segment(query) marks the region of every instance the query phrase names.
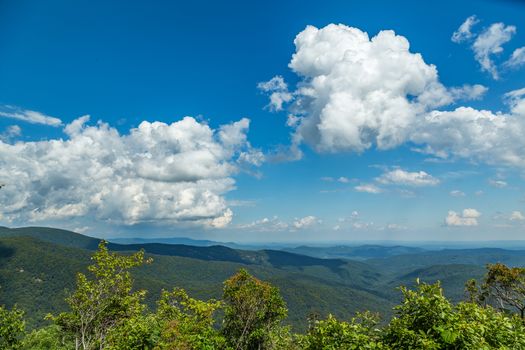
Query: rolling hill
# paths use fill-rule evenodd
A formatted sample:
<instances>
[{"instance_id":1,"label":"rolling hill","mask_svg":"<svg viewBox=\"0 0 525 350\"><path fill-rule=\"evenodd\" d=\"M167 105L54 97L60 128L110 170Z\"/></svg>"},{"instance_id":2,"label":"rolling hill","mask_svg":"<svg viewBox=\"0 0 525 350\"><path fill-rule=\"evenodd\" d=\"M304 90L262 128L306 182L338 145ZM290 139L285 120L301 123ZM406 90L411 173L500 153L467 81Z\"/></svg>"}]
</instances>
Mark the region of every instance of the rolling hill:
<instances>
[{"instance_id":1,"label":"rolling hill","mask_svg":"<svg viewBox=\"0 0 525 350\"><path fill-rule=\"evenodd\" d=\"M286 251L304 255L322 258L340 258L356 260L366 260L374 258L381 258L399 255L419 253L423 252L426 250L417 247L395 246L368 245L354 246L347 246L341 245L337 246L321 247L300 246L298 247L285 249Z\"/></svg>"},{"instance_id":2,"label":"rolling hill","mask_svg":"<svg viewBox=\"0 0 525 350\"><path fill-rule=\"evenodd\" d=\"M291 251L275 250L240 250L218 245L206 246L155 243L129 244L108 243L110 250L126 253L144 249L148 256L153 257L155 263L138 268L134 272L137 288L148 289L147 304L153 308L161 289L170 289L176 286L184 288L192 295L199 298L220 298L222 291L222 282L241 268L246 268L254 275L279 287L289 307L289 322L297 329L305 329L309 314L325 315L331 313L341 318L348 318L358 311L369 310L382 313L386 317L390 317L392 305L400 300L399 285L413 285L416 278L429 282L441 281L447 296L456 301L463 299L464 283L471 278L482 278L485 264L499 261L514 266L525 265L525 252L500 249L472 249L429 251L417 248L372 246L354 247L340 247L329 254L340 258L319 258L327 253L327 248L300 247ZM16 304L27 312L31 326L42 324L44 316L49 312L56 313L66 308L64 301L66 290L74 288L76 272L85 271L90 258L99 243L98 239L68 231L49 228L31 227L11 229L2 227L0 231L0 303L9 306Z\"/></svg>"},{"instance_id":3,"label":"rolling hill","mask_svg":"<svg viewBox=\"0 0 525 350\"><path fill-rule=\"evenodd\" d=\"M305 328L307 316L312 313L325 315L330 312L341 317L350 317L355 311L368 309L380 312L387 312L392 304L369 287L377 282L380 276L361 263L330 259L320 259L279 251L239 251L220 246L206 247L196 247L180 245L127 245L109 244L110 249L127 252L142 248L154 259L154 263L135 270L136 286L148 290L148 304L153 307L161 289L169 289L175 286L186 288L190 294L200 298L220 298L222 289L222 282L241 268L246 268L257 277L267 280L279 287L290 308L290 323L300 328ZM32 228L8 230L4 228L0 233L0 303L9 306L17 304L26 311L32 325L40 324L47 313L63 310L66 306L63 300L66 295L65 289L73 289L76 272L85 270L90 261L90 257L99 240L61 230L53 231L52 229Z\"/></svg>"}]
</instances>

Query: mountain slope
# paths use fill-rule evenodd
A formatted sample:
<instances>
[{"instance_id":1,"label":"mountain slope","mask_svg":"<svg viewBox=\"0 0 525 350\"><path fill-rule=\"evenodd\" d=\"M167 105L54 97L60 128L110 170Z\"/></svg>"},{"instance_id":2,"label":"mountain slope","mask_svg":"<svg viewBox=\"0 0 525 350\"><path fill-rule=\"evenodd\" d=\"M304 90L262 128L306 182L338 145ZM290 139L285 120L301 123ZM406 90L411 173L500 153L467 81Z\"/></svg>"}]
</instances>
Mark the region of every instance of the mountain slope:
<instances>
[{"instance_id":1,"label":"mountain slope","mask_svg":"<svg viewBox=\"0 0 525 350\"><path fill-rule=\"evenodd\" d=\"M44 227L28 227L14 228L0 227L0 238L7 237L20 237L22 236L35 238L45 242L54 243L64 246L88 249L96 249L100 240L70 231L59 229Z\"/></svg>"},{"instance_id":2,"label":"mountain slope","mask_svg":"<svg viewBox=\"0 0 525 350\"><path fill-rule=\"evenodd\" d=\"M416 279L431 283L440 279L447 295L456 301L463 299L464 283L471 278L481 278L484 273L484 264L501 261L509 265L525 265L525 251L514 251L499 249L472 249L432 251L416 251L409 249L410 254L404 254L406 247L379 247L373 246L341 248L335 254L354 252L361 257L394 254L390 256L359 261L342 259L324 259L278 250L241 250L220 246L199 247L177 244L146 243L130 245L111 243L107 245L111 250L125 253L143 249L153 258L155 263L135 269L136 287L148 290L147 303L153 308L161 289L170 289L176 286L184 288L192 295L199 298L221 298L223 282L241 268L246 268L254 275L279 287L290 309L289 322L299 328L305 328L308 314L324 315L331 313L341 318L348 318L358 311L368 310L380 312L386 317L391 313L391 306L400 300L399 285L413 285ZM76 272L85 271L91 256L99 243L98 239L63 230L35 227L13 229L0 228L0 304L11 306L16 303L28 313L31 325L39 324L46 313L64 310L65 288L73 289Z\"/></svg>"},{"instance_id":3,"label":"mountain slope","mask_svg":"<svg viewBox=\"0 0 525 350\"><path fill-rule=\"evenodd\" d=\"M286 252L270 250L255 251L234 249L219 245L207 246L195 246L180 244L148 243L138 244L119 244L110 242L107 247L114 251L137 251L141 249L150 254L185 257L203 260L218 261L226 261L247 264L268 265L277 267L283 265L301 266L320 265L333 268L346 264L341 260L328 260ZM62 246L96 250L101 239L85 236L71 231L41 227L8 228L0 227L0 237L31 237L45 242L58 244Z\"/></svg>"},{"instance_id":4,"label":"mountain slope","mask_svg":"<svg viewBox=\"0 0 525 350\"><path fill-rule=\"evenodd\" d=\"M305 328L307 316L312 313L324 315L330 312L342 318L350 317L356 311L368 309L380 312L388 312L391 306L390 302L367 288L363 282L369 274L361 270L361 265L348 266L343 262L325 261L308 257L303 258L295 254L274 253L270 251L262 251L257 257L258 264L245 257L247 262L209 260L209 254L200 259L177 256L147 254L154 258L154 263L137 269L134 273L137 288L143 288L149 291L147 302L152 308L162 288L170 289L176 286L186 288L190 294L200 298L220 298L222 291L222 282L233 274L240 268L246 268L257 277L267 280L279 287L290 308L290 321L295 327ZM17 237L12 234L0 238L0 304L11 306L16 303L27 312L31 325L40 324L44 315L50 312L57 312L64 309L65 287L72 290L76 273L84 270L90 262L91 250L45 242L32 237L24 236ZM345 279L344 274L355 274L355 278ZM66 240L68 244L79 244L73 240ZM302 260L306 265L299 265ZM322 265L314 265L317 261Z\"/></svg>"},{"instance_id":5,"label":"mountain slope","mask_svg":"<svg viewBox=\"0 0 525 350\"><path fill-rule=\"evenodd\" d=\"M509 250L497 248L479 248L477 249L447 249L435 251L430 251L414 254L408 254L395 256L379 259L370 259L366 261L369 264L381 269L386 272L407 273L414 270L436 265L448 265L453 264L483 266L487 264L500 262L512 266L525 266L525 251L521 250Z\"/></svg>"},{"instance_id":6,"label":"mountain slope","mask_svg":"<svg viewBox=\"0 0 525 350\"><path fill-rule=\"evenodd\" d=\"M365 260L375 258L382 258L399 255L419 253L424 252L424 249L415 247L397 246L366 245L356 246L349 246L339 245L341 246L320 247L302 246L284 249L289 252L321 258L340 258L358 260Z\"/></svg>"}]
</instances>

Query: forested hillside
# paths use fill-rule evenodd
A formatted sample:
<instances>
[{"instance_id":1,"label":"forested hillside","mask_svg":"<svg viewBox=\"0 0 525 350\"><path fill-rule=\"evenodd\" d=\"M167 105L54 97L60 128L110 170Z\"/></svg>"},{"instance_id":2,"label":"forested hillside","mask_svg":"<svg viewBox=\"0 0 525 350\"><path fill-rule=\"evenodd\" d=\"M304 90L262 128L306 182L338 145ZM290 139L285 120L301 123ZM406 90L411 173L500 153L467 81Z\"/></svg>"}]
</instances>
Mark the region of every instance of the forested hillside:
<instances>
[{"instance_id":1,"label":"forested hillside","mask_svg":"<svg viewBox=\"0 0 525 350\"><path fill-rule=\"evenodd\" d=\"M207 248L178 245L163 245L147 244L143 246L107 245L112 250L133 252L143 247L149 256L154 258L154 263L138 268L136 272L136 285L149 291L146 301L152 307L162 288L170 288L176 285L184 288L193 296L201 298L219 297L222 290L222 282L241 268L245 268L258 277L269 281L279 287L290 308L288 323L302 329L306 326L306 317L310 314L326 315L329 311L341 317L348 317L358 310L388 311L393 303L371 287L381 282L381 275L367 265L357 262L319 259L277 251L239 251L220 246ZM72 233L68 236L63 230L55 237L52 230L34 229L8 231L4 229L0 238L1 255L0 260L0 303L9 306L16 304L26 311L30 326L42 324L45 313L64 309L65 288L71 289L76 272L83 270L90 263L91 247L96 247L98 240ZM150 254L150 250L167 255Z\"/></svg>"},{"instance_id":2,"label":"forested hillside","mask_svg":"<svg viewBox=\"0 0 525 350\"><path fill-rule=\"evenodd\" d=\"M318 262L313 258L304 258L304 265L298 265L299 257L288 253L267 251L256 253L258 265L238 264L231 262L205 260L208 265L222 264L223 272L233 267L237 268L222 282L219 295L214 298L197 299L172 278L172 266L166 266L176 258L186 260L187 265L175 266L183 275L181 280L188 280L188 271L199 274L201 286L192 286L204 292L207 281L213 284L218 275L213 272L190 268L199 260L191 258L145 254L145 251L116 253L109 250L107 242L101 240L96 251L62 246L33 238L10 236L1 239L1 279L5 299L18 299L16 305L0 305L0 349L81 349L85 350L106 349L215 349L219 350L364 349L525 349L525 291L525 268L510 268L503 264L488 265L481 283L472 278L465 283L467 299L455 304L444 295L441 283L428 284L415 277L413 288L400 287L401 303L392 308L393 316L383 313L357 312L352 316L335 316L332 311L302 315L308 327L303 330L287 326L289 308L305 306L302 302L316 303L309 294L312 290L295 289L306 294L302 299L289 293L291 288L315 287L320 296L319 301L329 301L332 295L324 294L323 284L354 277L361 283L359 274L366 265L358 263L349 270L341 260ZM339 289L342 298L331 302L328 307L341 303L347 310L364 307L352 305L349 301L364 302L366 295L353 294L355 289L341 282ZM281 289L266 280L253 276L248 270L250 266L260 274L281 272L290 284ZM324 269L333 273L325 279L313 277ZM304 269L302 283L292 278L299 275L295 268ZM76 271L76 280L65 276L71 267ZM59 283L66 283L70 291L64 291ZM423 271L416 271L406 279L419 275ZM156 302L145 300L148 293ZM159 293L151 292L162 287Z\"/></svg>"},{"instance_id":3,"label":"forested hillside","mask_svg":"<svg viewBox=\"0 0 525 350\"><path fill-rule=\"evenodd\" d=\"M143 248L147 255L154 258L154 263L138 268L135 273L137 287L147 289L146 303L152 308L162 289L179 286L187 290L192 296L200 298L218 298L222 291L222 282L241 268L246 268L250 273L279 287L289 309L289 316L286 321L297 329L306 329L308 315L325 316L329 313L341 318L347 318L359 311L368 310L381 313L388 317L394 304L400 301L399 285L413 286L416 278L431 283L440 280L447 296L456 302L465 298L464 285L469 278L482 278L486 263L503 262L513 266L522 266L525 262L525 252L496 249L488 249L428 251L412 248L349 247L340 251L364 253L372 251L372 259L357 261L345 259L324 259L275 250L254 251L233 249L221 246L201 247L152 243L127 245L108 243L108 248L113 251L132 252ZM46 228L33 227L16 229L0 228L0 303L11 307L16 304L25 311L29 327L44 324L43 318L47 313L64 310L66 290L74 286L74 276L89 264L91 255L100 240L68 231ZM318 248L307 248L311 252ZM399 254L405 250L410 254ZM305 246L297 251L305 251Z\"/></svg>"}]
</instances>

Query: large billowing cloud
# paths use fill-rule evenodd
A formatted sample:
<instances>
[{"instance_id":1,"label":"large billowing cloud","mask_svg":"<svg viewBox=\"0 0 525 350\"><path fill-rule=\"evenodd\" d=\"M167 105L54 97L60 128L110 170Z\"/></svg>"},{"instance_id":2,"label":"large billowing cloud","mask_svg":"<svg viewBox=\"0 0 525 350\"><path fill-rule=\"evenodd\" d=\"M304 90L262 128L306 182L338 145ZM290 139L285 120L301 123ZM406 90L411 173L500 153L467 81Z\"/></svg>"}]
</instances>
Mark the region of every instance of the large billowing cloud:
<instances>
[{"instance_id":1,"label":"large billowing cloud","mask_svg":"<svg viewBox=\"0 0 525 350\"><path fill-rule=\"evenodd\" d=\"M419 123L417 131L411 137L411 141L425 146L422 150L427 153L444 158L456 157L469 159L494 165L507 165L521 167L525 167L525 156L523 152L525 141L522 136L525 129L523 118L525 115L497 113L485 110L478 110L468 107L460 107L450 111L433 111L425 116L423 121Z\"/></svg>"},{"instance_id":2,"label":"large billowing cloud","mask_svg":"<svg viewBox=\"0 0 525 350\"><path fill-rule=\"evenodd\" d=\"M476 99L486 92L486 88L480 85L447 88L439 80L437 68L425 62L421 54L411 52L408 40L392 31L382 31L372 38L366 33L356 28L332 24L320 29L310 26L296 36L295 42L296 49L289 66L300 78L295 90L287 92L285 82L280 80L274 92L281 94L289 93L293 97L287 107L288 111L293 117L294 123L288 123L293 129L292 148L304 142L319 152L362 152L373 147L382 150L390 149L406 143L415 144L416 150L444 158L467 158L489 163L511 165L525 167L525 141L522 137L524 128L525 104L521 90L509 93L506 98L510 111L506 113L479 110L461 106L451 110L445 108L460 100ZM278 104L279 108L286 102L281 99ZM271 83L266 91L271 94Z\"/></svg>"},{"instance_id":3,"label":"large billowing cloud","mask_svg":"<svg viewBox=\"0 0 525 350\"><path fill-rule=\"evenodd\" d=\"M172 124L145 121L125 135L121 135L117 130L102 122L92 126L86 125L90 117L84 116L67 125L64 130L69 138L35 142L0 143L0 183L6 184L0 191L0 214L2 221L15 223L42 222L49 220L84 218L91 220L127 225L151 222L170 224L184 224L223 227L231 221L232 214L223 195L234 188L233 174L237 172L241 162L261 163L262 154L251 147L245 135L249 127L249 119L244 119L215 129L188 116Z\"/></svg>"},{"instance_id":4,"label":"large billowing cloud","mask_svg":"<svg viewBox=\"0 0 525 350\"><path fill-rule=\"evenodd\" d=\"M294 107L297 113L304 116L297 128L297 132L305 142L313 146L320 151L352 151L361 152L376 144L378 148L385 149L397 146L407 140L409 128L415 117L429 106L443 105L452 101L452 95L439 83L436 68L425 63L420 54L414 54L409 51L409 43L404 37L398 36L392 31L383 31L371 39L363 32L358 29L340 25L330 25L321 29L309 26L295 38L296 51L290 63L290 68L303 79L294 94L296 98Z\"/></svg>"}]
</instances>

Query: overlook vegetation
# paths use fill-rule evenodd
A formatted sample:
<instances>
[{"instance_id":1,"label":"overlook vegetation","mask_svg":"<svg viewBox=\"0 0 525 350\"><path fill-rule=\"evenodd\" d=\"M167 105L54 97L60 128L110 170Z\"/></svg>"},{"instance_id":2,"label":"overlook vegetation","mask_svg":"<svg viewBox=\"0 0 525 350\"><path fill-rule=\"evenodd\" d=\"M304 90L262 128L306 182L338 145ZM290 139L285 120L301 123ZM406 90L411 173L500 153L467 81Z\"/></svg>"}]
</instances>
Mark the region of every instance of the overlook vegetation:
<instances>
[{"instance_id":1,"label":"overlook vegetation","mask_svg":"<svg viewBox=\"0 0 525 350\"><path fill-rule=\"evenodd\" d=\"M525 349L525 325L523 319L525 292L525 269L497 263L484 268L469 262L480 260L476 250L444 251L444 255L453 264L423 265L424 258L438 263L436 252L409 251L411 264L395 266L395 262L409 260L400 254L360 261L315 258L282 251L244 251L221 247L195 247L179 245L148 244L127 246L103 242L94 246L95 239L65 231L38 228L14 229L0 229L0 323L0 349L318 349ZM519 265L523 256L518 251L484 250L490 264L496 258ZM385 274L379 267L382 259L389 268Z\"/></svg>"}]
</instances>

